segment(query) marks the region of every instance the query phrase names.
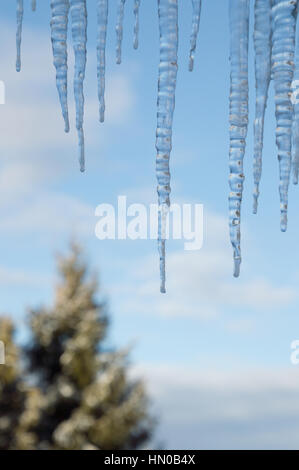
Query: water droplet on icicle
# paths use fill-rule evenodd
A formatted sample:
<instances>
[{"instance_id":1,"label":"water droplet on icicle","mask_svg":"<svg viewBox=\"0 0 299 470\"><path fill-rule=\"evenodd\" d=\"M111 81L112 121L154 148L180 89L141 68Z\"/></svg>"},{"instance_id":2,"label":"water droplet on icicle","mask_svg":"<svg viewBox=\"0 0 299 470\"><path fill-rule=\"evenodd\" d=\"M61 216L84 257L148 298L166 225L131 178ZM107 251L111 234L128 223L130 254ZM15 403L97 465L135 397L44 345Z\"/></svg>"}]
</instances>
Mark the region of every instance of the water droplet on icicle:
<instances>
[{"instance_id":1,"label":"water droplet on icicle","mask_svg":"<svg viewBox=\"0 0 299 470\"><path fill-rule=\"evenodd\" d=\"M291 100L291 96L294 67L295 33L296 17L295 19L297 1L291 0L273 0L272 16L273 22L272 49L272 65L275 95L276 117L277 124L276 131L276 141L278 152L280 175L279 193L280 191L281 231L286 231L287 227L288 191L291 167L291 152L292 130L293 108Z\"/></svg>"},{"instance_id":2,"label":"water droplet on icicle","mask_svg":"<svg viewBox=\"0 0 299 470\"><path fill-rule=\"evenodd\" d=\"M31 5L32 11L36 11L36 0L32 0L31 3Z\"/></svg>"},{"instance_id":3,"label":"water droplet on icicle","mask_svg":"<svg viewBox=\"0 0 299 470\"><path fill-rule=\"evenodd\" d=\"M253 208L253 213L257 214L259 191L259 186L261 178L262 168L263 137L264 133L264 121L271 75L271 6L272 0L255 0L255 16L254 37L255 59L256 96L256 106L254 128L254 154L253 173L254 177Z\"/></svg>"},{"instance_id":4,"label":"water droplet on icicle","mask_svg":"<svg viewBox=\"0 0 299 470\"><path fill-rule=\"evenodd\" d=\"M83 86L85 74L87 55L86 47L87 41L87 17L86 0L70 0L70 8L72 27L72 32L73 44L75 59L74 84L74 92L76 107L76 127L78 132L79 144L79 155L80 171L84 172L85 168L84 141L83 121L84 119L84 99Z\"/></svg>"},{"instance_id":5,"label":"water droplet on icicle","mask_svg":"<svg viewBox=\"0 0 299 470\"><path fill-rule=\"evenodd\" d=\"M16 44L17 49L16 70L18 72L20 72L21 68L21 52L22 32L23 17L24 11L23 4L23 0L17 0L17 9L16 13L17 21Z\"/></svg>"},{"instance_id":6,"label":"water droplet on icicle","mask_svg":"<svg viewBox=\"0 0 299 470\"><path fill-rule=\"evenodd\" d=\"M199 29L200 22L201 6L201 0L192 0L193 11L192 22L192 27L190 44L189 65L189 71L193 71L194 63L194 58L196 49L198 33Z\"/></svg>"},{"instance_id":7,"label":"water droplet on icicle","mask_svg":"<svg viewBox=\"0 0 299 470\"><path fill-rule=\"evenodd\" d=\"M229 211L230 237L234 253L234 276L239 277L241 259L240 236L241 207L244 177L243 172L243 160L245 152L246 140L248 124L248 50L249 28L249 0L230 0L229 5L230 35L230 52L231 74L230 103L230 140L229 163L230 172L229 183L230 187L229 202Z\"/></svg>"},{"instance_id":8,"label":"water droplet on icicle","mask_svg":"<svg viewBox=\"0 0 299 470\"><path fill-rule=\"evenodd\" d=\"M178 38L178 4L177 0L159 0L158 4L160 39L160 56L158 90L158 102L156 141L157 156L156 159L156 171L158 186L159 214L158 237L158 244L160 259L161 293L165 293L165 249L166 227L167 214L170 206L170 178L169 161L172 148L172 131L173 117L175 106L175 97L177 73L178 65L177 66Z\"/></svg>"},{"instance_id":9,"label":"water droplet on icicle","mask_svg":"<svg viewBox=\"0 0 299 470\"><path fill-rule=\"evenodd\" d=\"M104 122L105 114L105 84L106 50L107 24L108 20L108 0L98 0L97 7L97 67L98 89L98 97L100 105L99 113L100 117L100 122Z\"/></svg>"},{"instance_id":10,"label":"water droplet on icicle","mask_svg":"<svg viewBox=\"0 0 299 470\"><path fill-rule=\"evenodd\" d=\"M59 96L63 116L65 124L65 132L69 132L68 100L67 97L67 80L68 68L67 63L68 59L67 50L67 35L69 6L69 0L51 0L51 8L52 16L50 24L51 28L51 36L53 53L54 65L56 69L56 84Z\"/></svg>"}]
</instances>

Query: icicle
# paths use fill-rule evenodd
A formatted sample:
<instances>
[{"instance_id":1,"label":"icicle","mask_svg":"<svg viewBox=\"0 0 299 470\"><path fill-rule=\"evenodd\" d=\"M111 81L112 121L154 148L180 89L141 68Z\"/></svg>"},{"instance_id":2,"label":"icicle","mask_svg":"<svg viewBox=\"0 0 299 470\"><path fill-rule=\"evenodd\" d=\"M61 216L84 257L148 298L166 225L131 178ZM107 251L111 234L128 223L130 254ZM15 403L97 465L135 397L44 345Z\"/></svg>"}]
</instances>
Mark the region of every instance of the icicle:
<instances>
[{"instance_id":1,"label":"icicle","mask_svg":"<svg viewBox=\"0 0 299 470\"><path fill-rule=\"evenodd\" d=\"M32 0L31 3L31 5L32 11L36 11L36 0Z\"/></svg>"},{"instance_id":2,"label":"icicle","mask_svg":"<svg viewBox=\"0 0 299 470\"><path fill-rule=\"evenodd\" d=\"M16 40L17 52L16 67L16 71L20 73L21 67L21 51L22 31L23 15L24 11L23 4L23 0L17 0L17 27Z\"/></svg>"},{"instance_id":3,"label":"icicle","mask_svg":"<svg viewBox=\"0 0 299 470\"><path fill-rule=\"evenodd\" d=\"M124 8L126 0L119 0L118 11L117 23L116 28L117 39L116 54L116 63L119 64L121 63L122 48L123 30L124 10Z\"/></svg>"},{"instance_id":4,"label":"icicle","mask_svg":"<svg viewBox=\"0 0 299 470\"><path fill-rule=\"evenodd\" d=\"M294 113L292 133L292 153L293 175L293 180L294 184L298 184L299 160L299 90L299 28L298 21L299 15L297 17L297 33L296 44L295 63L295 67L294 80L292 85L293 91L293 96L292 94L294 109Z\"/></svg>"},{"instance_id":5,"label":"icicle","mask_svg":"<svg viewBox=\"0 0 299 470\"><path fill-rule=\"evenodd\" d=\"M280 196L281 224L281 231L286 231L287 225L288 191L291 166L291 136L292 128L293 108L291 100L291 89L293 77L294 63L295 33L295 25L296 21L295 17L297 1L293 0L274 0L272 12L273 22L272 51L272 64L275 94L276 116L277 123L276 132L276 140L278 151L278 156L280 171L280 182L279 186Z\"/></svg>"},{"instance_id":6,"label":"icicle","mask_svg":"<svg viewBox=\"0 0 299 470\"><path fill-rule=\"evenodd\" d=\"M98 10L97 15L98 19L97 48L97 66L98 88L98 96L100 104L100 122L104 122L105 112L105 65L106 59L105 55L106 47L107 25L108 17L108 0L98 0Z\"/></svg>"},{"instance_id":7,"label":"icicle","mask_svg":"<svg viewBox=\"0 0 299 470\"><path fill-rule=\"evenodd\" d=\"M86 62L87 25L87 17L86 0L70 0L70 8L72 24L72 31L73 43L75 58L74 88L74 92L76 105L76 127L78 132L79 142L79 155L80 169L83 173L85 169L84 144L83 119L84 119L84 100L83 85L85 76Z\"/></svg>"},{"instance_id":8,"label":"icicle","mask_svg":"<svg viewBox=\"0 0 299 470\"><path fill-rule=\"evenodd\" d=\"M192 0L193 10L192 24L192 28L190 44L189 65L189 71L193 71L194 61L194 57L196 49L197 39L199 28L200 21L201 7L201 0Z\"/></svg>"},{"instance_id":9,"label":"icicle","mask_svg":"<svg viewBox=\"0 0 299 470\"><path fill-rule=\"evenodd\" d=\"M170 204L170 181L169 160L172 147L172 130L173 116L175 105L175 96L177 72L178 32L178 4L177 0L158 0L159 23L160 35L160 60L159 69L157 127L156 138L156 147L157 151L156 164L156 170L158 186L159 212L158 235L158 244L160 256L161 293L165 293L165 250L166 228L166 219Z\"/></svg>"},{"instance_id":10,"label":"icicle","mask_svg":"<svg viewBox=\"0 0 299 470\"><path fill-rule=\"evenodd\" d=\"M139 44L139 16L140 0L134 0L134 13L135 17L134 32L134 36L133 45L134 49L137 49Z\"/></svg>"},{"instance_id":11,"label":"icicle","mask_svg":"<svg viewBox=\"0 0 299 470\"><path fill-rule=\"evenodd\" d=\"M229 6L230 26L230 51L231 73L230 106L230 148L229 159L230 175L229 180L230 188L229 203L230 237L234 252L234 276L238 278L240 269L241 260L240 237L240 216L243 186L244 177L243 172L243 160L245 152L246 140L248 124L248 47L249 25L249 0L230 0Z\"/></svg>"},{"instance_id":12,"label":"icicle","mask_svg":"<svg viewBox=\"0 0 299 470\"><path fill-rule=\"evenodd\" d=\"M254 192L253 213L257 213L259 190L259 185L261 177L262 167L263 136L264 132L264 120L271 74L271 6L272 0L255 0L255 25L254 36L255 58L256 95L256 111L254 127Z\"/></svg>"},{"instance_id":13,"label":"icicle","mask_svg":"<svg viewBox=\"0 0 299 470\"><path fill-rule=\"evenodd\" d=\"M69 118L68 114L67 91L67 30L68 24L69 0L51 0L52 19L51 20L51 35L54 63L56 70L56 83L60 101L62 110L62 114L65 122L65 132L69 132Z\"/></svg>"}]
</instances>

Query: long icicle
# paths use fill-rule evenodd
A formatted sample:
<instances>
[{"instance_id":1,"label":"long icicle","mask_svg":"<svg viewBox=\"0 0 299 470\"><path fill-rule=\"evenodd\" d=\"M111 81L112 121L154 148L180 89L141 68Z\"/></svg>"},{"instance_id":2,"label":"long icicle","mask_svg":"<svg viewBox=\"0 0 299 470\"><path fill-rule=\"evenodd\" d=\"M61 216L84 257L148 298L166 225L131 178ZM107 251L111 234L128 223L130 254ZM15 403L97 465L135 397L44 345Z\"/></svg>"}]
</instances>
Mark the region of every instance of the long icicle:
<instances>
[{"instance_id":1,"label":"long icicle","mask_svg":"<svg viewBox=\"0 0 299 470\"><path fill-rule=\"evenodd\" d=\"M190 43L189 64L189 71L193 71L194 63L194 58L196 49L198 32L199 30L200 21L201 7L201 0L192 0L193 11L192 22L192 27Z\"/></svg>"},{"instance_id":2,"label":"long icicle","mask_svg":"<svg viewBox=\"0 0 299 470\"><path fill-rule=\"evenodd\" d=\"M31 3L31 5L32 11L36 11L36 0L32 0Z\"/></svg>"},{"instance_id":3,"label":"long icicle","mask_svg":"<svg viewBox=\"0 0 299 470\"><path fill-rule=\"evenodd\" d=\"M69 132L69 118L68 111L67 88L67 83L68 67L67 63L68 59L67 48L67 35L69 6L69 0L51 0L51 8L52 16L50 24L51 28L51 36L53 53L54 63L56 70L56 84L59 96L63 116L65 124L65 132Z\"/></svg>"},{"instance_id":4,"label":"long icicle","mask_svg":"<svg viewBox=\"0 0 299 470\"><path fill-rule=\"evenodd\" d=\"M160 257L160 270L161 284L160 289L161 293L165 293L165 251L166 229L166 221L170 203L170 178L169 161L172 148L172 131L173 117L175 105L175 95L177 74L178 64L177 66L178 40L178 0L158 0L159 25L160 35L160 53L159 76L158 86L156 146L157 153L156 162L157 187L159 204L158 239L158 245Z\"/></svg>"},{"instance_id":5,"label":"long icicle","mask_svg":"<svg viewBox=\"0 0 299 470\"><path fill-rule=\"evenodd\" d=\"M17 52L16 67L16 71L20 73L21 67L21 51L22 31L23 17L24 11L23 4L23 0L17 0L17 10L16 14L17 18L17 27L16 40Z\"/></svg>"},{"instance_id":6,"label":"long icicle","mask_svg":"<svg viewBox=\"0 0 299 470\"><path fill-rule=\"evenodd\" d=\"M248 127L248 50L249 28L249 0L230 0L229 5L230 31L230 51L231 73L230 106L230 143L229 162L230 172L229 183L230 187L229 202L229 211L230 237L234 252L234 276L239 277L241 259L240 236L241 207L244 177L243 172L243 161L245 152L247 131Z\"/></svg>"},{"instance_id":7,"label":"long icicle","mask_svg":"<svg viewBox=\"0 0 299 470\"><path fill-rule=\"evenodd\" d=\"M122 48L123 30L124 10L126 0L119 0L118 9L117 19L116 30L117 39L116 52L116 63L120 65L122 58Z\"/></svg>"},{"instance_id":8,"label":"long icicle","mask_svg":"<svg viewBox=\"0 0 299 470\"><path fill-rule=\"evenodd\" d=\"M73 43L75 58L74 87L74 91L76 106L76 127L78 132L79 142L79 156L80 170L82 173L85 169L84 140L83 122L84 118L84 99L83 86L85 74L87 55L86 47L87 41L87 17L86 0L70 0L70 8L72 24L72 31Z\"/></svg>"},{"instance_id":9,"label":"long icicle","mask_svg":"<svg viewBox=\"0 0 299 470\"><path fill-rule=\"evenodd\" d=\"M135 19L134 28L134 34L133 45L134 49L138 49L139 43L139 14L140 4L140 0L134 0L134 15Z\"/></svg>"},{"instance_id":10,"label":"long icicle","mask_svg":"<svg viewBox=\"0 0 299 470\"><path fill-rule=\"evenodd\" d=\"M97 67L98 89L98 97L100 105L99 114L100 118L100 122L104 122L105 114L105 84L106 50L107 24L108 20L108 0L98 0L97 9L97 20L98 24L97 28Z\"/></svg>"},{"instance_id":11,"label":"long icicle","mask_svg":"<svg viewBox=\"0 0 299 470\"><path fill-rule=\"evenodd\" d=\"M288 191L291 167L291 151L293 108L291 100L291 96L294 65L295 33L296 17L295 19L297 1L293 0L274 0L272 12L273 24L272 47L272 65L275 93L276 117L277 124L276 131L276 141L278 152L278 156L280 171L280 182L279 186L281 219L280 226L282 232L286 231L287 227Z\"/></svg>"},{"instance_id":12,"label":"long icicle","mask_svg":"<svg viewBox=\"0 0 299 470\"><path fill-rule=\"evenodd\" d=\"M271 8L272 0L255 0L255 18L254 37L255 59L256 96L256 106L254 128L254 155L253 172L254 176L253 209L253 213L257 214L259 191L259 186L261 178L262 168L263 137L264 133L264 121L271 75Z\"/></svg>"},{"instance_id":13,"label":"long icicle","mask_svg":"<svg viewBox=\"0 0 299 470\"><path fill-rule=\"evenodd\" d=\"M294 107L294 114L292 132L292 154L293 176L293 183L298 185L299 161L299 23L299 14L297 17L296 50L295 53L295 65L294 80L292 86L293 89L292 100Z\"/></svg>"}]
</instances>

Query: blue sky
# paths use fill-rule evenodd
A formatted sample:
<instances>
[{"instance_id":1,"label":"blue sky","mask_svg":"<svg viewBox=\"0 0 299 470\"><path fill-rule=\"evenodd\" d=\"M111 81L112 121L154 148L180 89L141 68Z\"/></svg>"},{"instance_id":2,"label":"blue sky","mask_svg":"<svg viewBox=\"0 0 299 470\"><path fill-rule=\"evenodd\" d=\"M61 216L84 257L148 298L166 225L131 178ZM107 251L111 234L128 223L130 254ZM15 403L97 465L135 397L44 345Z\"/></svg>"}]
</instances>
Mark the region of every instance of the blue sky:
<instances>
[{"instance_id":1,"label":"blue sky","mask_svg":"<svg viewBox=\"0 0 299 470\"><path fill-rule=\"evenodd\" d=\"M142 0L140 14L140 46L138 52L133 50L133 0L126 1L122 66L115 65L115 36L116 2L111 0L107 50L107 112L105 125L98 124L96 68L96 18L93 0L89 0L88 59L85 93L86 174L79 173L72 87L73 56L70 46L69 93L72 132L65 136L56 90L49 32L49 2L39 0L36 14L31 13L29 0L25 2L22 53L23 70L19 75L15 71L15 4L10 1L3 2L1 22L1 79L6 83L6 105L0 107L0 231L1 235L0 288L1 310L12 315L21 326L25 324L27 307L51 303L55 278L54 254L65 249L71 236L76 236L83 244L92 267L100 272L101 285L108 298L113 318L109 342L119 346L133 343L132 360L135 372L145 377L160 423L156 438L170 448L299 448L299 370L290 363L290 343L299 337L298 307L299 253L298 188L290 186L288 231L282 235L279 229L278 165L275 144L275 126L272 88L266 118L263 174L258 216L252 215L252 164L254 101L254 85L252 40L250 54L250 121L245 166L246 177L242 213L242 245L243 261L239 280L232 277L232 255L228 237L227 220L229 51L228 0L204 1L194 73L187 72L191 18L191 1L180 0L180 23L179 66L171 162L172 178L172 202L204 203L205 217L205 242L200 252L185 252L181 241L168 243L167 272L167 295L159 295L158 258L155 241L98 241L94 233L96 223L95 208L101 203L115 204L118 195L127 195L129 202L156 203L155 148L157 73L159 56L158 29L156 0Z\"/></svg>"}]
</instances>

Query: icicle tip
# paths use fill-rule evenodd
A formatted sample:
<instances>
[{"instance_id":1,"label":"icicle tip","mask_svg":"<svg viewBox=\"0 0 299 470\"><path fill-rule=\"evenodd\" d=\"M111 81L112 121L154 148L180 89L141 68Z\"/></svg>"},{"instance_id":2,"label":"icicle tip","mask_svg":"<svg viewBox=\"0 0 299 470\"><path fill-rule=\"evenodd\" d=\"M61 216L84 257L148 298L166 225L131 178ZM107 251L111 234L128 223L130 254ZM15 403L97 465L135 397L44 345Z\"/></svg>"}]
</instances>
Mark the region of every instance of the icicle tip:
<instances>
[{"instance_id":1,"label":"icicle tip","mask_svg":"<svg viewBox=\"0 0 299 470\"><path fill-rule=\"evenodd\" d=\"M238 278L240 274L240 268L241 262L241 258L234 258L234 271L233 276L236 278Z\"/></svg>"},{"instance_id":2,"label":"icicle tip","mask_svg":"<svg viewBox=\"0 0 299 470\"><path fill-rule=\"evenodd\" d=\"M82 128L80 128L79 130L78 128L79 146L79 159L80 169L81 173L85 172L85 157L84 138L84 132Z\"/></svg>"},{"instance_id":3,"label":"icicle tip","mask_svg":"<svg viewBox=\"0 0 299 470\"><path fill-rule=\"evenodd\" d=\"M68 113L67 114L64 118L65 126L64 130L66 132L64 133L69 133L70 131L70 127Z\"/></svg>"},{"instance_id":4,"label":"icicle tip","mask_svg":"<svg viewBox=\"0 0 299 470\"><path fill-rule=\"evenodd\" d=\"M257 214L258 208L258 201L259 193L259 189L258 185L255 185L253 193L253 214Z\"/></svg>"},{"instance_id":5,"label":"icicle tip","mask_svg":"<svg viewBox=\"0 0 299 470\"><path fill-rule=\"evenodd\" d=\"M281 232L286 232L287 230L287 212L283 212L281 213L281 217L280 226Z\"/></svg>"},{"instance_id":6,"label":"icicle tip","mask_svg":"<svg viewBox=\"0 0 299 470\"><path fill-rule=\"evenodd\" d=\"M190 56L189 61L189 71L192 72L194 68L194 60L192 56Z\"/></svg>"},{"instance_id":7,"label":"icicle tip","mask_svg":"<svg viewBox=\"0 0 299 470\"><path fill-rule=\"evenodd\" d=\"M80 167L80 172L83 173L85 172L85 160L84 155L80 154L80 159L79 163Z\"/></svg>"},{"instance_id":8,"label":"icicle tip","mask_svg":"<svg viewBox=\"0 0 299 470\"><path fill-rule=\"evenodd\" d=\"M158 244L160 259L160 293L165 294L166 292L166 286L165 288L166 282L166 277L165 272L166 274L165 263L165 238L162 234L162 238L158 237Z\"/></svg>"},{"instance_id":9,"label":"icicle tip","mask_svg":"<svg viewBox=\"0 0 299 470\"><path fill-rule=\"evenodd\" d=\"M166 294L166 291L165 282L161 284L160 289L160 293L162 294Z\"/></svg>"}]
</instances>

